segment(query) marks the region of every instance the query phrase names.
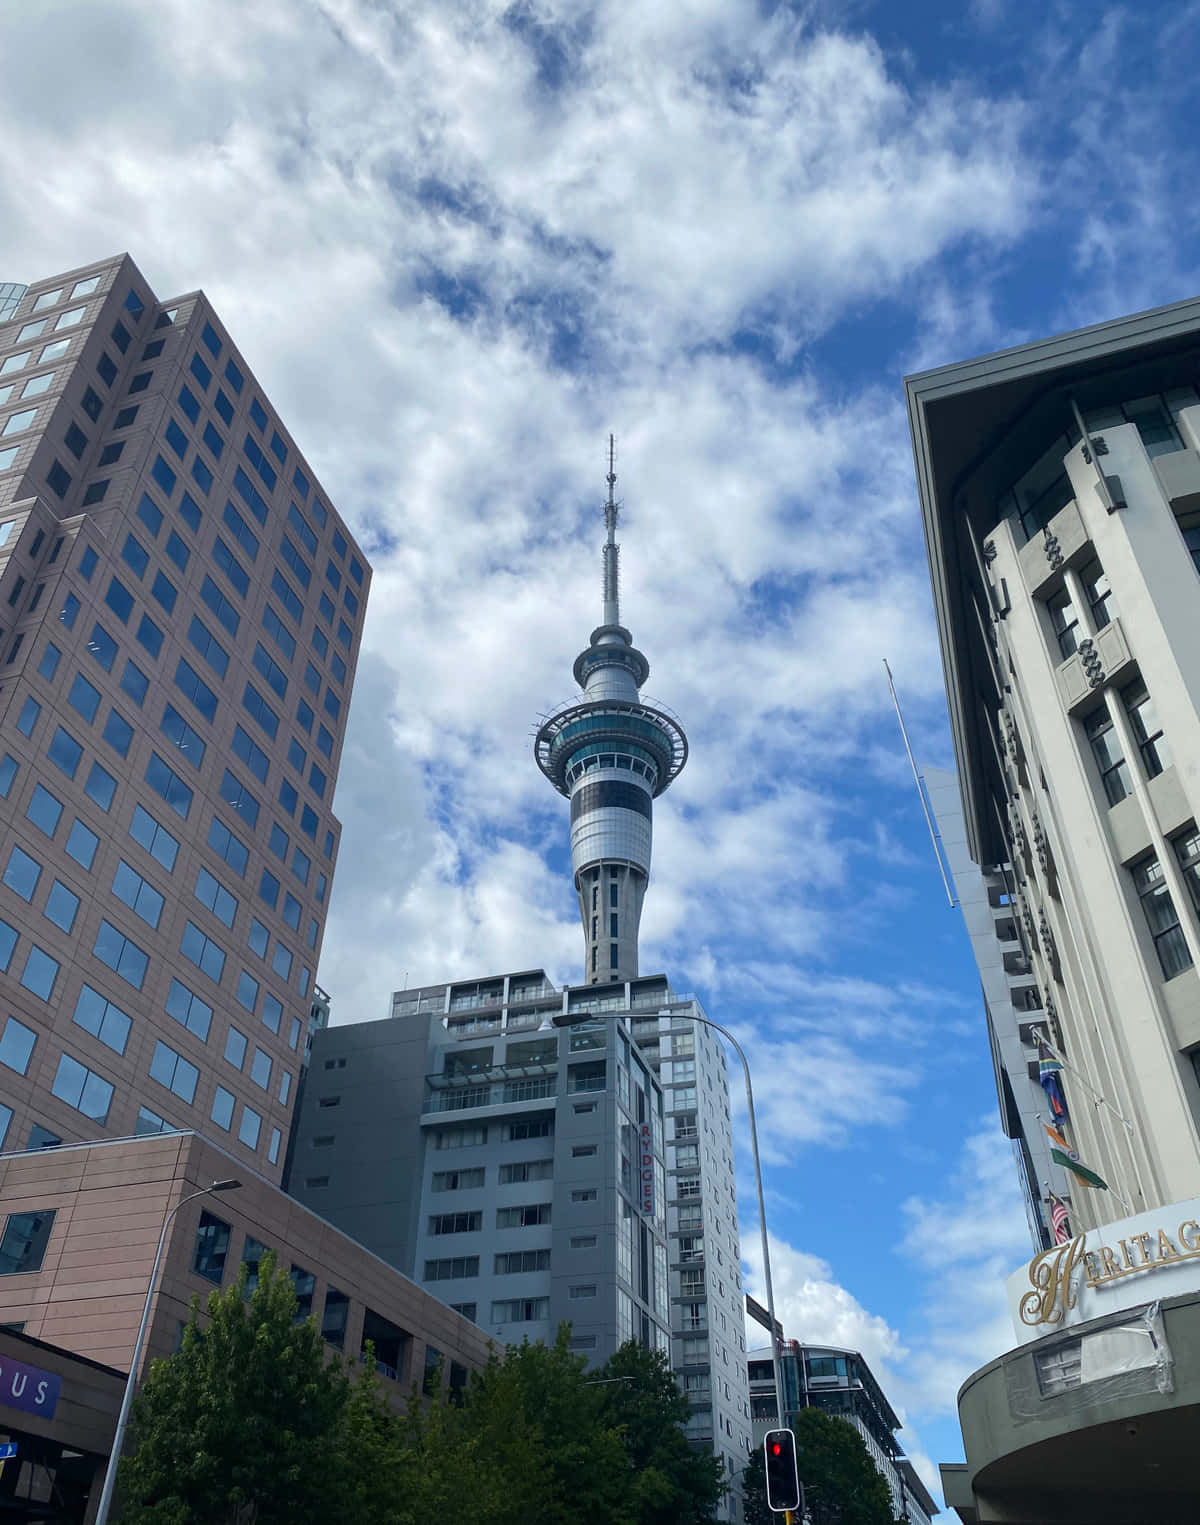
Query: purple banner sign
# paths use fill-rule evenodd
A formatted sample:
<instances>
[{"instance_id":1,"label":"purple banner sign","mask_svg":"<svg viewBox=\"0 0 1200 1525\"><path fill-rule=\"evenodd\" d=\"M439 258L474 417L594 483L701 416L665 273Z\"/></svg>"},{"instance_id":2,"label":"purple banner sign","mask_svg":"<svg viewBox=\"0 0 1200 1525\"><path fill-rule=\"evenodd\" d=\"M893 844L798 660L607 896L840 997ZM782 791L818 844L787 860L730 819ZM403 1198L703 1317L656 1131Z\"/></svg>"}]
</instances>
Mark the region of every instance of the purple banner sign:
<instances>
[{"instance_id":1,"label":"purple banner sign","mask_svg":"<svg viewBox=\"0 0 1200 1525\"><path fill-rule=\"evenodd\" d=\"M48 1418L54 1414L61 1386L61 1378L57 1375L18 1361L0 1357L0 1406L13 1408Z\"/></svg>"}]
</instances>

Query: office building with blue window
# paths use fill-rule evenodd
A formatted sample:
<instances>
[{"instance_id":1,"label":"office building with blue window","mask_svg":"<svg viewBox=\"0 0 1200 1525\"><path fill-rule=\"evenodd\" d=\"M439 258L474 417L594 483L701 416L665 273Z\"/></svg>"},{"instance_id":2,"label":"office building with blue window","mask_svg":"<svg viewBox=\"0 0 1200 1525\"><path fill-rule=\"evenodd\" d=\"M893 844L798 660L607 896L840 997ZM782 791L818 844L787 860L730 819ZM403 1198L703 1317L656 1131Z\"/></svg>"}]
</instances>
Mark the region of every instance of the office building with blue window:
<instances>
[{"instance_id":1,"label":"office building with blue window","mask_svg":"<svg viewBox=\"0 0 1200 1525\"><path fill-rule=\"evenodd\" d=\"M279 1181L309 1025L339 828L331 809L371 569L202 292L160 302L128 256L0 292L0 986L0 1149L198 1127L270 1180Z\"/></svg>"}]
</instances>

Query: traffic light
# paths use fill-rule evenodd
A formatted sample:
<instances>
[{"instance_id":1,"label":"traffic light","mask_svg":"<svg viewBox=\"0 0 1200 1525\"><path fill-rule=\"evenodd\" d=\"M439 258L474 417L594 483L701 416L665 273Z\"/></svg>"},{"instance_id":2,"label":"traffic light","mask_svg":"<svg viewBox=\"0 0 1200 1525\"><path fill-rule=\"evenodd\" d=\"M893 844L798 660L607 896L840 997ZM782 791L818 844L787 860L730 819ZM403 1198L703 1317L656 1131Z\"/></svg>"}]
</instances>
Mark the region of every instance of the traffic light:
<instances>
[{"instance_id":1,"label":"traffic light","mask_svg":"<svg viewBox=\"0 0 1200 1525\"><path fill-rule=\"evenodd\" d=\"M801 1509L801 1493L798 1474L795 1435L790 1429L776 1429L768 1432L764 1442L765 1476L768 1507L775 1512Z\"/></svg>"}]
</instances>

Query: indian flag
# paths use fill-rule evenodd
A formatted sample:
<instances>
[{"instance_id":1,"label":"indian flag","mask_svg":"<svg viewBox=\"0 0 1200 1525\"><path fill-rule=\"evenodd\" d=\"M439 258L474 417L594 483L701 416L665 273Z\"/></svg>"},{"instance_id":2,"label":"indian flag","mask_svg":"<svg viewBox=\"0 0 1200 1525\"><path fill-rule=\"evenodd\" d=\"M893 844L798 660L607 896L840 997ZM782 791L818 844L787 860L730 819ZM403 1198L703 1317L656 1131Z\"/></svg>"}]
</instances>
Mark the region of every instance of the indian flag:
<instances>
[{"instance_id":1,"label":"indian flag","mask_svg":"<svg viewBox=\"0 0 1200 1525\"><path fill-rule=\"evenodd\" d=\"M1050 1154L1053 1161L1068 1170L1081 1182L1091 1187L1108 1190L1108 1186L1101 1176L1083 1163L1077 1152L1073 1150L1061 1133L1047 1124L1042 1123L1051 1143Z\"/></svg>"}]
</instances>

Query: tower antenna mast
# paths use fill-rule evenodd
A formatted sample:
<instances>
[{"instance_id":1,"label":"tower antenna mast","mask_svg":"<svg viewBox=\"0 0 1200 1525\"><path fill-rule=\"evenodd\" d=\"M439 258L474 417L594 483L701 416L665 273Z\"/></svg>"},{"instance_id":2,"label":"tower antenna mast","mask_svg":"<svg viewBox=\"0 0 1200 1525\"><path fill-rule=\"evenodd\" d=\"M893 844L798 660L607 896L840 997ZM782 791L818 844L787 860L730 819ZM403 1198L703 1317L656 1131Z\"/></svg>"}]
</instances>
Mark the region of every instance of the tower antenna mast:
<instances>
[{"instance_id":1,"label":"tower antenna mast","mask_svg":"<svg viewBox=\"0 0 1200 1525\"><path fill-rule=\"evenodd\" d=\"M615 437L610 432L609 443L607 483L608 495L605 505L606 541L604 548L604 605L603 624L620 626L619 598L619 547L616 541L616 526L620 507L613 496L616 481L615 466Z\"/></svg>"}]
</instances>

